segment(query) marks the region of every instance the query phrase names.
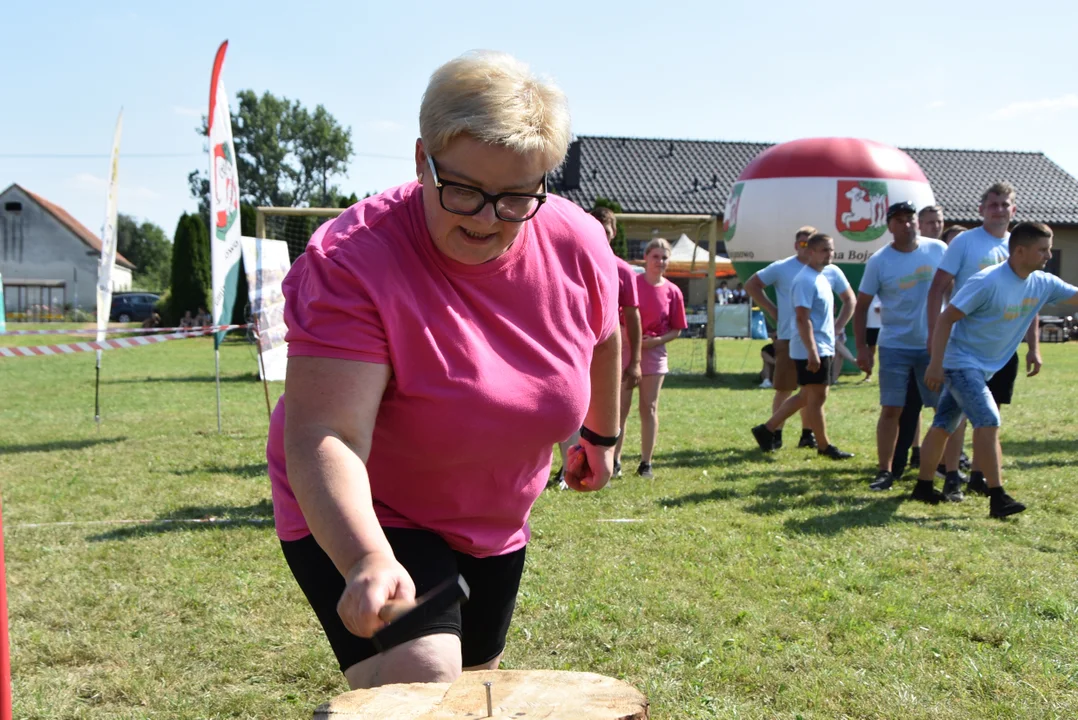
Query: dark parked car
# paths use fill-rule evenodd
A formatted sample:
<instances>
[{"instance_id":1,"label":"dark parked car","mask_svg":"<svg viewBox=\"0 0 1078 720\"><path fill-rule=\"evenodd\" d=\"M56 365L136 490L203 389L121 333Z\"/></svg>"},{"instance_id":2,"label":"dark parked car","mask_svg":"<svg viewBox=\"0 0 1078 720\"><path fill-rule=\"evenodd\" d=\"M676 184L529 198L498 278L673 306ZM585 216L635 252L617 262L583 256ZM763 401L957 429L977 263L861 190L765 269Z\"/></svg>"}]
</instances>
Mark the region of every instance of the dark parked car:
<instances>
[{"instance_id":1,"label":"dark parked car","mask_svg":"<svg viewBox=\"0 0 1078 720\"><path fill-rule=\"evenodd\" d=\"M152 293L124 292L113 294L109 319L116 322L126 323L131 322L140 322L150 317L160 296Z\"/></svg>"}]
</instances>

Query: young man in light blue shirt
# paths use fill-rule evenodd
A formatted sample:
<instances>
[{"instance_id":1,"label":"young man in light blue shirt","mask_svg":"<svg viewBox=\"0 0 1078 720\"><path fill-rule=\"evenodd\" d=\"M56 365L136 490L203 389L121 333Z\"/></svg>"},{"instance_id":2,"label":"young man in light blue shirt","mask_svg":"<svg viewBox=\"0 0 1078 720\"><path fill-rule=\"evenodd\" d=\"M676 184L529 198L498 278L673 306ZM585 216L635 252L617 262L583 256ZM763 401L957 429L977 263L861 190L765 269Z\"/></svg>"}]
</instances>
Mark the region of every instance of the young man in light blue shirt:
<instances>
[{"instance_id":1,"label":"young man in light blue shirt","mask_svg":"<svg viewBox=\"0 0 1078 720\"><path fill-rule=\"evenodd\" d=\"M796 334L790 338L790 357L794 360L800 392L784 402L766 423L752 428L752 433L762 451L768 452L775 449L775 435L787 418L804 408L803 421L813 432L817 442L819 454L837 460L852 458L852 454L841 450L829 441L823 407L827 399L836 340L832 282L824 271L831 263L835 251L832 237L822 233L816 233L807 240L808 262L794 279L791 288L791 302L796 318ZM856 306L856 299L848 305Z\"/></svg>"},{"instance_id":2,"label":"young man in light blue shirt","mask_svg":"<svg viewBox=\"0 0 1078 720\"><path fill-rule=\"evenodd\" d=\"M911 498L935 504L945 497L933 488L934 469L942 454L949 435L955 431L964 412L974 429L974 463L984 472L990 504L990 516L1000 518L1022 512L1026 507L1003 491L1001 473L1002 455L999 443L1000 417L998 407L989 387L991 377L1008 363L1026 332L1030 322L1045 304L1063 302L1078 306L1078 288L1042 271L1051 258L1052 230L1042 223L1019 223L1009 237L1009 260L971 276L938 319L932 339L932 359L925 375L925 383L933 389L943 388L933 424L923 443L920 477Z\"/></svg>"},{"instance_id":3,"label":"young man in light blue shirt","mask_svg":"<svg viewBox=\"0 0 1078 720\"><path fill-rule=\"evenodd\" d=\"M860 286L854 320L858 367L867 374L872 374L874 356L867 337L867 315L873 296L878 296L882 309L882 324L877 343L880 357L879 382L881 412L877 426L877 450L879 470L869 487L874 490L889 490L895 479L892 472L896 441L899 433L899 419L906 404L908 380L912 372L918 383L922 403L934 407L939 397L922 383L929 361L927 319L924 309L931 281L948 246L938 240L919 237L916 209L909 201L891 204L886 214L888 228L894 239L892 243L878 251L868 259Z\"/></svg>"},{"instance_id":4,"label":"young man in light blue shirt","mask_svg":"<svg viewBox=\"0 0 1078 720\"><path fill-rule=\"evenodd\" d=\"M983 226L961 233L950 243L930 288L927 309L930 342L940 310L948 297L958 293L969 279L980 271L1006 261L1008 257L1008 228L1016 213L1016 190L1010 183L1000 182L992 185L982 195L979 211L984 219ZM1010 404L1019 366L1018 356L1016 352L1003 367L993 375L989 387L997 405ZM1027 376L1033 376L1039 373L1042 364L1039 349L1039 323L1034 316L1026 334L1029 350L1026 357ZM981 469L973 462L971 470L970 489L983 493L987 488ZM960 443L965 430L965 423L959 425Z\"/></svg>"},{"instance_id":5,"label":"young man in light blue shirt","mask_svg":"<svg viewBox=\"0 0 1078 720\"><path fill-rule=\"evenodd\" d=\"M744 289L775 322L776 327L774 376L772 382L775 393L772 405L773 415L798 388L796 366L790 356L791 339L796 333L795 312L790 298L793 281L809 262L808 238L817 233L812 226L803 226L795 234L794 255L772 263L749 278ZM852 316L855 303L855 295L842 271L834 265L827 265L824 272L834 292L843 301L837 326L842 332ZM802 411L802 434L797 447L818 448L818 443ZM774 435L774 450L782 448L782 429L784 423L780 423ZM773 304L764 291L769 286L774 286L777 302Z\"/></svg>"}]
</instances>

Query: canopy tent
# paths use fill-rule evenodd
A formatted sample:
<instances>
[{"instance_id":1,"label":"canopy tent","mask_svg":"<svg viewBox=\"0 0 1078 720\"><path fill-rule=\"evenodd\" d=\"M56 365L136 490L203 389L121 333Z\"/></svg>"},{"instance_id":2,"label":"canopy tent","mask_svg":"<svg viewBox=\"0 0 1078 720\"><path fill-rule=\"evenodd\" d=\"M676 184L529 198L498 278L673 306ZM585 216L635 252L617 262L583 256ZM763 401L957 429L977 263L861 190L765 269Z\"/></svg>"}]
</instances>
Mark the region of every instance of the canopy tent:
<instances>
[{"instance_id":1,"label":"canopy tent","mask_svg":"<svg viewBox=\"0 0 1078 720\"><path fill-rule=\"evenodd\" d=\"M672 245L671 253L666 276L673 278L707 278L708 251L695 243L683 232L678 239ZM715 278L730 278L736 276L732 263L726 256L716 255L715 262ZM638 265L645 265L644 260L634 261Z\"/></svg>"}]
</instances>

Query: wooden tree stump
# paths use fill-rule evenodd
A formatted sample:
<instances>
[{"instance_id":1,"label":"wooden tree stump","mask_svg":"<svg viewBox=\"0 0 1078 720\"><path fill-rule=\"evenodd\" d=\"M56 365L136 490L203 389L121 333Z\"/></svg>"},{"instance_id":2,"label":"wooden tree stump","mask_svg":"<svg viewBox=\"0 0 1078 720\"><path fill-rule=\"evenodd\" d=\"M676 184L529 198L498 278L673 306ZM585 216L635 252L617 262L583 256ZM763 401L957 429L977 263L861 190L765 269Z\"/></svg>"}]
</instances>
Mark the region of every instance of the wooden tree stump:
<instances>
[{"instance_id":1,"label":"wooden tree stump","mask_svg":"<svg viewBox=\"0 0 1078 720\"><path fill-rule=\"evenodd\" d=\"M559 671L484 671L465 673L453 684L401 684L345 693L316 709L314 720L460 720L492 717L501 720L645 720L648 716L648 701L642 693L626 683L597 674ZM484 682L491 682L492 714L487 715L487 689Z\"/></svg>"}]
</instances>

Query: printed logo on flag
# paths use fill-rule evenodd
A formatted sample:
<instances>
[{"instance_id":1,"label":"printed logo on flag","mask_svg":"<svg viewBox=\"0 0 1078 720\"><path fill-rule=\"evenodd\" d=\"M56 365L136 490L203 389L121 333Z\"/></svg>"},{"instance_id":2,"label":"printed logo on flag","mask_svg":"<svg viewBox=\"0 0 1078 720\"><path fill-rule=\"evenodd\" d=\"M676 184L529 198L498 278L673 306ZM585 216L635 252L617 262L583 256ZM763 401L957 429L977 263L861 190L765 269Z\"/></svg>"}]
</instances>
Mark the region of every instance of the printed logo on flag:
<instances>
[{"instance_id":1,"label":"printed logo on flag","mask_svg":"<svg viewBox=\"0 0 1078 720\"><path fill-rule=\"evenodd\" d=\"M724 213L723 232L723 241L727 243L732 240L736 232L736 227L740 198L744 187L744 183L736 183L730 194Z\"/></svg>"},{"instance_id":2,"label":"printed logo on flag","mask_svg":"<svg viewBox=\"0 0 1078 720\"><path fill-rule=\"evenodd\" d=\"M888 205L888 191L886 182L865 180L837 180L836 229L847 239L859 242L875 241L887 231L886 216Z\"/></svg>"},{"instance_id":3,"label":"printed logo on flag","mask_svg":"<svg viewBox=\"0 0 1078 720\"><path fill-rule=\"evenodd\" d=\"M239 212L239 191L235 184L236 172L231 150L227 143L218 143L214 148L213 152L216 181L214 185L215 199L215 205L218 209L215 218L215 234L218 240L224 241L229 230L237 219Z\"/></svg>"}]
</instances>

